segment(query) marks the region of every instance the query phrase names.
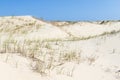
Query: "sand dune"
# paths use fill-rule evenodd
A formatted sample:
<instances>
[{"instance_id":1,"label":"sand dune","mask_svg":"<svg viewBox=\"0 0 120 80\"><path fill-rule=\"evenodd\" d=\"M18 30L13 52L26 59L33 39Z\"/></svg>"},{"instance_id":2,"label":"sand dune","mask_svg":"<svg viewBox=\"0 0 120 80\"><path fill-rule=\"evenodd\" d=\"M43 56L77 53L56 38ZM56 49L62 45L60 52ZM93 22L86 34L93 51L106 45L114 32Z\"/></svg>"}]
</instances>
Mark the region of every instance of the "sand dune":
<instances>
[{"instance_id":1,"label":"sand dune","mask_svg":"<svg viewBox=\"0 0 120 80\"><path fill-rule=\"evenodd\" d=\"M53 21L55 22L50 22L38 19L31 16L10 16L6 17L0 17L0 80L120 80L120 73L119 75L120 66L120 21L110 21L82 22L72 22L68 21L62 22Z\"/></svg>"}]
</instances>

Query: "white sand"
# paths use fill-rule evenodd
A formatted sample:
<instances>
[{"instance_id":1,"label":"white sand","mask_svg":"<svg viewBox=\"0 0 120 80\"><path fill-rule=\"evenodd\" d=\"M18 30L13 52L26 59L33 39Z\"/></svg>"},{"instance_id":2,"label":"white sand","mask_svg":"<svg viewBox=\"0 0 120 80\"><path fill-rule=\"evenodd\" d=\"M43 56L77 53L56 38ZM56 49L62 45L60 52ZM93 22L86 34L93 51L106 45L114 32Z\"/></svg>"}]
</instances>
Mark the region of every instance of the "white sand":
<instances>
[{"instance_id":1,"label":"white sand","mask_svg":"<svg viewBox=\"0 0 120 80\"><path fill-rule=\"evenodd\" d=\"M107 34L103 36L101 36L101 34L106 33L108 33L120 31L120 22L117 21L115 22L110 21L110 22L103 24L102 25L95 22L92 23L88 22L80 22L73 24L62 26L57 26L41 20L36 19L30 16L19 16L15 17L0 17L0 31L1 29L0 36L0 42L2 43L6 40L12 39L12 38L18 41L21 41L21 45L23 40L33 40L31 41L38 40L48 40L46 41L53 40L57 40L57 39L61 40L70 39L72 37L84 38L82 37L99 36L88 40L83 40L73 41L75 40L69 41L61 41L56 44L55 45L56 41L49 44L50 48L49 49L43 48L41 48L42 53L45 54L49 53L51 50L51 52L56 54L57 55L53 56L56 61L54 65L60 64L56 62L59 60L59 56L56 56L60 53L69 53L73 51L74 52L78 54L80 54L80 62L79 64L73 61L69 62L64 62L63 64L56 67L50 71L49 75L45 76L42 76L38 73L31 70L30 64L32 61L28 58L22 56L17 53L16 54L12 54L8 53L0 54L0 80L120 80L120 76L119 73L115 73L120 69L120 33L115 34L115 33L109 35ZM13 32L11 31L15 31L16 27L17 24L21 28L17 30L18 32ZM95 61L91 62L89 60L95 57ZM31 25L26 25L29 23L34 23ZM49 61L49 59L45 59L45 62ZM42 59L43 56L38 56ZM25 30L28 33L24 33ZM23 33L17 33L19 32L23 32ZM39 53L35 55L39 55ZM37 29L35 28L40 27ZM65 23L60 23L63 24Z\"/></svg>"}]
</instances>

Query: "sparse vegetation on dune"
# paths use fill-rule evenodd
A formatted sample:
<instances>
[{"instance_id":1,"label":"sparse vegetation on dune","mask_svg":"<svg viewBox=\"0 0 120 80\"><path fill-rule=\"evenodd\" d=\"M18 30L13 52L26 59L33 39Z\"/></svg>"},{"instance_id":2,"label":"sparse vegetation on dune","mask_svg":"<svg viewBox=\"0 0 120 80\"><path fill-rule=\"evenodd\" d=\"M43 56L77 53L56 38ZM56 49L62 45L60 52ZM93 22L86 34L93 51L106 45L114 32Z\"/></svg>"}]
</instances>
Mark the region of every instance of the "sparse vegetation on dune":
<instances>
[{"instance_id":1,"label":"sparse vegetation on dune","mask_svg":"<svg viewBox=\"0 0 120 80\"><path fill-rule=\"evenodd\" d=\"M116 65L114 62L117 60L112 60L111 55L115 56L119 61L119 56L117 55L120 51L118 47L120 46L119 44L120 36L119 37L120 31L120 26L119 28L120 22L115 22L104 21L100 22L49 22L49 23L42 20L37 19L30 16L13 16L11 17L1 17L0 20L0 59L12 65L15 65L17 69L18 68L24 67L39 73L43 76L50 76L50 77L54 75L64 75L64 76L74 80L81 79L81 75L80 77L79 74L85 76L87 70L91 73L87 73L87 76L93 74L100 75L100 77L90 77L91 80L95 80L98 79L103 80L107 79L100 79L101 76L103 77L102 74L103 73L108 76L114 79L111 80L113 80L116 78L113 76L111 77L115 70L120 68L117 63ZM109 68L111 71L110 73L106 73L104 70ZM94 67L97 71L102 71L99 73L92 71ZM113 62L113 63L109 62L110 58ZM88 80L86 77L84 80Z\"/></svg>"}]
</instances>

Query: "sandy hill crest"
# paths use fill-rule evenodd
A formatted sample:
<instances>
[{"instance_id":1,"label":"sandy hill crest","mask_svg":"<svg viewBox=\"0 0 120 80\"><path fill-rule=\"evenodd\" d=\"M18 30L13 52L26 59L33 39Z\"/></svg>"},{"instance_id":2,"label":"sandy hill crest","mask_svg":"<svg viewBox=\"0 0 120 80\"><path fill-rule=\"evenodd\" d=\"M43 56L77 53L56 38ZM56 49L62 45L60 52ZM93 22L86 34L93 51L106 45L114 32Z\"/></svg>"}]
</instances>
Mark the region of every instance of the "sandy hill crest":
<instances>
[{"instance_id":1,"label":"sandy hill crest","mask_svg":"<svg viewBox=\"0 0 120 80\"><path fill-rule=\"evenodd\" d=\"M31 16L10 16L6 17L0 17L0 34L2 37L2 34L6 34L6 36L10 37L10 36L15 38L20 37L22 37L24 40L26 36L27 39L45 40L75 40L73 39L77 40L90 38L90 36L93 37L105 34L106 33L118 32L120 28L120 26L119 28L120 22L118 21L106 21L90 22L71 22L73 21L60 22L56 21L52 22L44 21Z\"/></svg>"}]
</instances>

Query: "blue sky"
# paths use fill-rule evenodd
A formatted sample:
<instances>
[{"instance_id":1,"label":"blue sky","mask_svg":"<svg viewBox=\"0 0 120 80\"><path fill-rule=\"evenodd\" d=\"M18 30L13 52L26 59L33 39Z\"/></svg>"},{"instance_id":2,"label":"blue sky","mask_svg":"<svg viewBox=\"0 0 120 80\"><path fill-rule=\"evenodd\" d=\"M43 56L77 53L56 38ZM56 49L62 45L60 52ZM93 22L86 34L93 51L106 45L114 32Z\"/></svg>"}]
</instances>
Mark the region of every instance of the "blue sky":
<instances>
[{"instance_id":1,"label":"blue sky","mask_svg":"<svg viewBox=\"0 0 120 80\"><path fill-rule=\"evenodd\" d=\"M71 21L84 20L89 20L87 21L96 20L120 20L120 0L0 0L0 16L6 16L15 15L13 16L22 15L31 15L36 17L45 19L46 20L67 20Z\"/></svg>"}]
</instances>

